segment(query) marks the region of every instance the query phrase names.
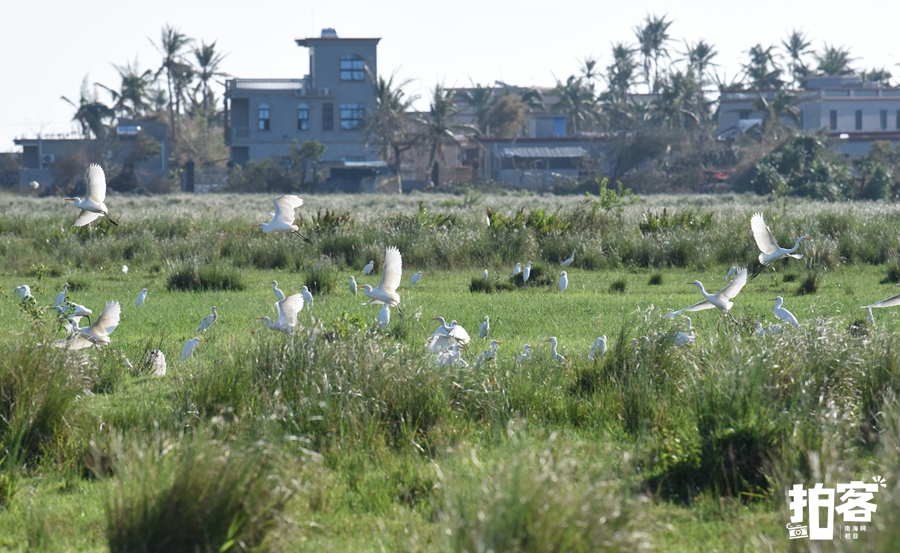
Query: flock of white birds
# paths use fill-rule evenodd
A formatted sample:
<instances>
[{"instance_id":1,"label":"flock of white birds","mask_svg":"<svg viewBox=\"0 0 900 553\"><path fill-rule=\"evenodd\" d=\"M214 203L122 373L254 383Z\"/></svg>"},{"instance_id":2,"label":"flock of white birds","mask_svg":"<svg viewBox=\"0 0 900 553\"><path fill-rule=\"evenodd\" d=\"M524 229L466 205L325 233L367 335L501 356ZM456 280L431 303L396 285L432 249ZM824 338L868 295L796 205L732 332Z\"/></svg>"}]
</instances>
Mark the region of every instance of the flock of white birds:
<instances>
[{"instance_id":1,"label":"flock of white birds","mask_svg":"<svg viewBox=\"0 0 900 553\"><path fill-rule=\"evenodd\" d=\"M806 236L798 237L791 249L780 247L759 212L751 217L751 229L759 250L759 269L751 276L746 268L731 267L728 272L729 283L716 293L708 293L700 280L688 283L697 287L703 299L687 307L669 313L664 317L674 317L681 314L715 308L727 315L736 297L750 279L756 276L763 268L784 257L800 259L803 255L795 253L802 242L811 239ZM111 335L119 324L121 309L119 301L108 301L102 313L91 323L92 310L68 300L69 283L56 297L53 309L57 310L67 334L65 338L52 342L55 347L78 349L109 344ZM377 286L358 285L353 275L349 277L349 290L355 296L360 289L370 300L362 305L374 304L382 306L377 316L377 327L386 328L390 321L390 307L396 307L401 315L399 289L402 273L402 257L397 247L387 246L380 281ZM449 323L442 317L434 317L440 324L426 343L427 350L435 354L435 365L468 365L461 355L471 341L468 333L455 319ZM119 225L110 216L105 202L106 190L105 176L100 165L90 164L87 174L87 198L65 198L81 210L74 226L84 226L102 216L114 225ZM274 321L268 316L258 317L270 329L292 335L298 328L298 314L306 304L310 310L314 301L311 293L305 285L299 293L286 296L272 280L277 316ZM279 232L291 233L308 242L295 223L295 209L303 205L303 200L295 195L283 195L274 200L275 211L269 214L271 221L254 225L266 233ZM151 373L160 376L166 374L166 361L162 350L152 350L144 361ZM784 297L776 296L773 312L776 318L794 328L799 328L800 324L795 316L784 307ZM900 294L866 306L870 323L874 324L872 309L900 306ZM674 333L674 344L687 345L696 339L691 319L687 316L687 332ZM607 350L607 338L604 334L592 344L588 357L593 361L600 359ZM500 341L492 339L488 350L477 357L476 365L490 362L497 357ZM218 319L218 309L213 305L212 313L201 321L194 332L206 332ZM187 341L182 350L182 361L187 361L203 340L198 336ZM558 352L558 338L552 336L544 341L550 345L550 355L556 362L565 363L568 359ZM524 284L531 278L532 261L525 264L517 263L513 271L513 277L521 273ZM775 324L764 327L758 321L755 334L783 333L783 325ZM30 286L24 284L14 288L24 301L33 301ZM490 332L490 319L486 315L478 333L480 339L488 339ZM516 362L528 362L533 347L526 343ZM560 292L566 292L569 283L567 271L562 270L558 284ZM148 290L143 288L135 300L136 307L141 308L147 300ZM360 274L367 277L374 269L374 261L369 261ZM560 265L567 268L574 262L576 250L568 257ZM410 286L415 286L422 276L421 270L410 279ZM82 318L88 318L89 326L79 327ZM481 276L486 280L489 274L486 268ZM127 275L128 267L123 265L122 273Z\"/></svg>"}]
</instances>

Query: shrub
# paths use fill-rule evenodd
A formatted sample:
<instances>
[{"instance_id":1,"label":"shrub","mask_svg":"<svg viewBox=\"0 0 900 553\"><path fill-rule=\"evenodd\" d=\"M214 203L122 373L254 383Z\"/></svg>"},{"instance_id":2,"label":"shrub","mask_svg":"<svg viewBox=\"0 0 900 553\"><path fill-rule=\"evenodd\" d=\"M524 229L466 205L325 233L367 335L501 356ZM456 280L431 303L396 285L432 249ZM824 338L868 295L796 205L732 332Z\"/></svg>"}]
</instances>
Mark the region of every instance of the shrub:
<instances>
[{"instance_id":1,"label":"shrub","mask_svg":"<svg viewBox=\"0 0 900 553\"><path fill-rule=\"evenodd\" d=\"M338 272L327 257L324 257L314 265L305 271L304 280L304 285L314 294L326 294L334 292L337 286Z\"/></svg>"},{"instance_id":2,"label":"shrub","mask_svg":"<svg viewBox=\"0 0 900 553\"><path fill-rule=\"evenodd\" d=\"M663 281L663 279L662 274L658 273L654 273L656 274L651 275L648 284L651 285L662 285Z\"/></svg>"},{"instance_id":3,"label":"shrub","mask_svg":"<svg viewBox=\"0 0 900 553\"><path fill-rule=\"evenodd\" d=\"M818 272L809 272L805 278L801 282L796 293L798 295L808 295L815 294L818 290L820 282L820 276Z\"/></svg>"},{"instance_id":4,"label":"shrub","mask_svg":"<svg viewBox=\"0 0 900 553\"><path fill-rule=\"evenodd\" d=\"M515 290L516 286L508 282L491 282L490 280L479 277L474 277L471 281L469 289L474 293L478 292L491 293L495 292Z\"/></svg>"},{"instance_id":5,"label":"shrub","mask_svg":"<svg viewBox=\"0 0 900 553\"><path fill-rule=\"evenodd\" d=\"M883 284L900 282L900 261L894 260L888 264L885 279L880 282Z\"/></svg>"},{"instance_id":6,"label":"shrub","mask_svg":"<svg viewBox=\"0 0 900 553\"><path fill-rule=\"evenodd\" d=\"M240 291L244 290L246 285L239 271L233 267L224 268L218 265L207 265L200 267L194 264L186 263L170 272L167 281L167 287L169 291L197 291L220 290L231 290Z\"/></svg>"},{"instance_id":7,"label":"shrub","mask_svg":"<svg viewBox=\"0 0 900 553\"><path fill-rule=\"evenodd\" d=\"M617 293L623 293L626 291L627 283L625 279L621 278L615 280L611 283L609 288L610 292Z\"/></svg>"}]
</instances>

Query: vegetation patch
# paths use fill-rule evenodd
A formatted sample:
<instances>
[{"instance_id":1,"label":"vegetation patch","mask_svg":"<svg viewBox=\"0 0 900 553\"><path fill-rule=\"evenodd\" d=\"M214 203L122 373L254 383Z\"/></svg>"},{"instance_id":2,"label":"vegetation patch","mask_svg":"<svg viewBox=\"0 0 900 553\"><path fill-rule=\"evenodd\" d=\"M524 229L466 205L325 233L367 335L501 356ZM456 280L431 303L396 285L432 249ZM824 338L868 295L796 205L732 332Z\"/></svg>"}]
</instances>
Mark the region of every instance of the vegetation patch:
<instances>
[{"instance_id":1,"label":"vegetation patch","mask_svg":"<svg viewBox=\"0 0 900 553\"><path fill-rule=\"evenodd\" d=\"M210 291L214 290L235 291L241 291L245 289L246 285L239 271L233 267L223 267L219 265L208 265L198 266L194 264L185 263L171 272L167 280L167 287L169 291Z\"/></svg>"}]
</instances>

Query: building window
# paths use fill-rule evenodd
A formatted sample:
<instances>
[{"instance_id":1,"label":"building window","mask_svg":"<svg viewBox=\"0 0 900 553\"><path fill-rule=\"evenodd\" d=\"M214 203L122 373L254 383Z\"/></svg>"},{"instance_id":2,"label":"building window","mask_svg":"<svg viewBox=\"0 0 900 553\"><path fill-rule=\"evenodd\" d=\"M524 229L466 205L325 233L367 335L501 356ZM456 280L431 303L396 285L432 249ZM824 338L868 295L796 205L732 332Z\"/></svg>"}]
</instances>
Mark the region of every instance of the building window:
<instances>
[{"instance_id":1,"label":"building window","mask_svg":"<svg viewBox=\"0 0 900 553\"><path fill-rule=\"evenodd\" d=\"M343 81L363 81L365 74L365 65L364 61L359 55L348 55L342 56L340 60L340 79Z\"/></svg>"},{"instance_id":2,"label":"building window","mask_svg":"<svg viewBox=\"0 0 900 553\"><path fill-rule=\"evenodd\" d=\"M258 130L270 130L270 115L269 106L266 104L260 104L258 111Z\"/></svg>"},{"instance_id":3,"label":"building window","mask_svg":"<svg viewBox=\"0 0 900 553\"><path fill-rule=\"evenodd\" d=\"M304 131L309 130L309 107L305 104L300 104L298 107L297 126L297 130Z\"/></svg>"},{"instance_id":4,"label":"building window","mask_svg":"<svg viewBox=\"0 0 900 553\"><path fill-rule=\"evenodd\" d=\"M838 121L837 112L836 110L830 110L829 117L829 126L830 130L835 131L837 130L837 125Z\"/></svg>"},{"instance_id":5,"label":"building window","mask_svg":"<svg viewBox=\"0 0 900 553\"><path fill-rule=\"evenodd\" d=\"M863 118L862 114L862 110L856 110L855 113L855 130L862 130Z\"/></svg>"},{"instance_id":6,"label":"building window","mask_svg":"<svg viewBox=\"0 0 900 553\"><path fill-rule=\"evenodd\" d=\"M887 130L888 124L888 114L887 110L881 110L880 113L880 126L881 130Z\"/></svg>"},{"instance_id":7,"label":"building window","mask_svg":"<svg viewBox=\"0 0 900 553\"><path fill-rule=\"evenodd\" d=\"M334 124L333 103L323 103L322 110L322 130L330 131L334 129Z\"/></svg>"},{"instance_id":8,"label":"building window","mask_svg":"<svg viewBox=\"0 0 900 553\"><path fill-rule=\"evenodd\" d=\"M365 114L365 106L361 103L342 103L340 106L340 124L342 130L355 130L361 128L362 126Z\"/></svg>"}]
</instances>

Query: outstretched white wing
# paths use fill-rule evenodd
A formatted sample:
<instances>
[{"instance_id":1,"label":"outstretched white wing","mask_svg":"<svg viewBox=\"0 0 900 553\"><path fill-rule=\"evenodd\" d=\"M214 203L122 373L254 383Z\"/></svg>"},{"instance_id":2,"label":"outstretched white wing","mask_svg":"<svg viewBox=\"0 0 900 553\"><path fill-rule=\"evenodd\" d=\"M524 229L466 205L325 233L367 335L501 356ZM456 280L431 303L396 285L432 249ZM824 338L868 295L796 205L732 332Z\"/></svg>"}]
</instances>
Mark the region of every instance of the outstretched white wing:
<instances>
[{"instance_id":1,"label":"outstretched white wing","mask_svg":"<svg viewBox=\"0 0 900 553\"><path fill-rule=\"evenodd\" d=\"M755 213L751 219L751 226L757 246L763 254L769 254L773 253L779 249L774 237L765 223L761 213Z\"/></svg>"},{"instance_id":2,"label":"outstretched white wing","mask_svg":"<svg viewBox=\"0 0 900 553\"><path fill-rule=\"evenodd\" d=\"M87 196L89 201L97 205L101 204L105 201L106 191L106 183L104 171L98 164L91 164L88 169L87 182L88 192ZM76 226L79 226L76 221Z\"/></svg>"},{"instance_id":3,"label":"outstretched white wing","mask_svg":"<svg viewBox=\"0 0 900 553\"><path fill-rule=\"evenodd\" d=\"M92 222L103 215L100 213L84 210L82 210L79 216L74 223L74 226L78 227L86 225Z\"/></svg>"},{"instance_id":4,"label":"outstretched white wing","mask_svg":"<svg viewBox=\"0 0 900 553\"><path fill-rule=\"evenodd\" d=\"M684 312L692 312L715 308L715 305L706 300L703 300L688 307L684 308L680 310L669 313L663 317L668 318L674 317Z\"/></svg>"},{"instance_id":5,"label":"outstretched white wing","mask_svg":"<svg viewBox=\"0 0 900 553\"><path fill-rule=\"evenodd\" d=\"M864 308L883 308L892 307L900 305L900 294L899 294L867 306L862 307Z\"/></svg>"},{"instance_id":6,"label":"outstretched white wing","mask_svg":"<svg viewBox=\"0 0 900 553\"><path fill-rule=\"evenodd\" d=\"M396 247L390 246L386 248L382 277L378 287L389 294L393 294L401 282L402 270L402 259L399 251Z\"/></svg>"},{"instance_id":7,"label":"outstretched white wing","mask_svg":"<svg viewBox=\"0 0 900 553\"><path fill-rule=\"evenodd\" d=\"M747 281L748 272L746 268L742 268L738 272L736 277L726 286L716 294L721 299L726 300L730 300L736 297L741 290L745 285Z\"/></svg>"},{"instance_id":8,"label":"outstretched white wing","mask_svg":"<svg viewBox=\"0 0 900 553\"><path fill-rule=\"evenodd\" d=\"M301 292L278 301L275 305L278 312L278 317L275 324L282 328L296 325L297 321L297 315L302 309L304 305L304 300Z\"/></svg>"},{"instance_id":9,"label":"outstretched white wing","mask_svg":"<svg viewBox=\"0 0 900 553\"><path fill-rule=\"evenodd\" d=\"M85 332L95 336L109 336L118 326L120 320L121 308L118 301L108 301L104 310L101 314Z\"/></svg>"},{"instance_id":10,"label":"outstretched white wing","mask_svg":"<svg viewBox=\"0 0 900 553\"><path fill-rule=\"evenodd\" d=\"M288 226L293 225L295 217L294 209L303 205L303 200L295 195L282 195L274 200L275 210L273 219Z\"/></svg>"}]
</instances>

